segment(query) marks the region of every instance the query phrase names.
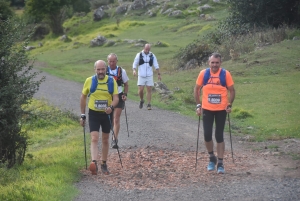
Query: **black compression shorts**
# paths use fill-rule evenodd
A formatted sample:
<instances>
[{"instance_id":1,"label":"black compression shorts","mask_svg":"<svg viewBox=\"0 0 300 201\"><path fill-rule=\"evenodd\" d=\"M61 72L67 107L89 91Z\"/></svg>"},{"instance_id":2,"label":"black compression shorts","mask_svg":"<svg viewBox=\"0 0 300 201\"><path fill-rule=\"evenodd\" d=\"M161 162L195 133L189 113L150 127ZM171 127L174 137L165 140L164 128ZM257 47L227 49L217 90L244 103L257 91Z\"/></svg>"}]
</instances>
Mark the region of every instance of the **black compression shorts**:
<instances>
[{"instance_id":1,"label":"black compression shorts","mask_svg":"<svg viewBox=\"0 0 300 201\"><path fill-rule=\"evenodd\" d=\"M126 102L122 100L122 98L123 92L119 94L118 93L119 99L119 101L116 107L114 108L120 108L124 109L125 103Z\"/></svg>"},{"instance_id":2,"label":"black compression shorts","mask_svg":"<svg viewBox=\"0 0 300 201\"><path fill-rule=\"evenodd\" d=\"M88 112L89 118L89 122L90 132L95 131L99 132L101 126L101 128L103 133L110 133L111 126L111 122L112 118L109 118L109 115L104 112L100 112L89 109L89 114Z\"/></svg>"}]
</instances>

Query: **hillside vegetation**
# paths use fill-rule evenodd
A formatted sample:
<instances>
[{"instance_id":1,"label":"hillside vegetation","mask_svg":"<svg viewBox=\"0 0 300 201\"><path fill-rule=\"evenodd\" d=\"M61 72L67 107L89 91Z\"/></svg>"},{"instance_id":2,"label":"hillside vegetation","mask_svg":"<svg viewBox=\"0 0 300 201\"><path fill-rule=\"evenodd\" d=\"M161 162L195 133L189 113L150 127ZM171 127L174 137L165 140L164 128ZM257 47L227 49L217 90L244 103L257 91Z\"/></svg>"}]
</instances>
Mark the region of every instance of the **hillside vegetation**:
<instances>
[{"instance_id":1,"label":"hillside vegetation","mask_svg":"<svg viewBox=\"0 0 300 201\"><path fill-rule=\"evenodd\" d=\"M129 85L129 98L138 102L136 79L132 75L132 63L135 56L143 47L136 42L132 43L131 41L143 40L152 44L152 52L157 56L162 74L162 81L174 93L167 98L163 98L155 92L153 96L153 105L197 118L194 111L195 105L193 94L193 88L199 71L207 67L206 63L194 69L183 70L177 66L176 55L190 44L197 40L196 44L202 45L203 37L215 29L220 21L228 15L227 5L223 3L215 3L211 1L204 1L200 4L191 4L186 8L182 8L184 15L180 17L172 17L159 13L154 17L145 16L146 10L133 11L130 15L120 16L113 14L113 9L109 10L111 16L97 22L93 21L93 11L82 17L73 17L65 22L64 26L68 40L62 41L60 37L55 37L49 33L43 40L33 42L30 44L37 47L40 42L44 45L33 50L29 53L36 58L36 67L42 70L65 79L72 80L83 83L85 78L93 74L93 65L96 60L101 59L106 60L107 55L112 52L118 55L118 64L126 69L130 78ZM300 137L299 127L300 123L299 117L300 107L297 101L300 94L300 86L298 82L300 74L300 60L298 56L300 49L300 40L292 40L294 36L300 35L298 30L287 27L283 27L276 30L267 30L256 35L250 35L246 37L234 38L219 46L208 45L209 49L221 52L224 57L223 67L231 71L235 82L236 94L231 121L233 134L243 136L248 135L253 136L252 140L280 139L296 137ZM114 43L107 43L98 47L90 47L90 41L100 35L103 36ZM198 7L207 3L214 8L199 12ZM230 49L234 49L238 56L232 60L230 56ZM175 0L168 3L169 7L181 6ZM206 15L200 18L201 13ZM186 0L186 4L192 2Z\"/></svg>"}]
</instances>

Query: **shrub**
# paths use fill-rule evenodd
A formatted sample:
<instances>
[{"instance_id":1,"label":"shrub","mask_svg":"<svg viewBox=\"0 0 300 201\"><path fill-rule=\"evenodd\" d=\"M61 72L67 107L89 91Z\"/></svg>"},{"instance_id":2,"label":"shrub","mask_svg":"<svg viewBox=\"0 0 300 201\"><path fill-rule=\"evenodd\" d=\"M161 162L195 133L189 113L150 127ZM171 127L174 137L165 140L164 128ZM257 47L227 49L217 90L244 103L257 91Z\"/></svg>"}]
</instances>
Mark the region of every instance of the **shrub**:
<instances>
[{"instance_id":1,"label":"shrub","mask_svg":"<svg viewBox=\"0 0 300 201\"><path fill-rule=\"evenodd\" d=\"M24 48L27 44L28 36L26 42L21 43L23 26L16 21L8 20L0 23L0 95L1 93L0 105L0 163L6 163L8 168L17 164L21 164L23 162L27 145L27 136L25 131L22 131L22 118L25 113L21 106L30 102L34 94L38 89L40 84L44 78L37 80L36 78L37 72L32 72L32 65L29 65L29 59Z\"/></svg>"},{"instance_id":2,"label":"shrub","mask_svg":"<svg viewBox=\"0 0 300 201\"><path fill-rule=\"evenodd\" d=\"M210 48L209 44L200 40L196 40L184 48L181 48L179 52L173 57L175 68L178 69L184 66L189 61L193 59L196 59L198 63L199 67L201 65L208 60L209 55L213 52L215 52Z\"/></svg>"}]
</instances>

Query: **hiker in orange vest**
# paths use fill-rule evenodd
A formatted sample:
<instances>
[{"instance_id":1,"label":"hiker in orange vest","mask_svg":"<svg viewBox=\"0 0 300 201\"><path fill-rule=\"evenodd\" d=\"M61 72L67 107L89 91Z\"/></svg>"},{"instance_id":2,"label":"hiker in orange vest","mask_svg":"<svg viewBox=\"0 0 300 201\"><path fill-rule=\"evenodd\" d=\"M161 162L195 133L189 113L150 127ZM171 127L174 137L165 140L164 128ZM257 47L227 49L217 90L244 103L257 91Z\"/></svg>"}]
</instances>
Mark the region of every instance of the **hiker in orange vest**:
<instances>
[{"instance_id":1,"label":"hiker in orange vest","mask_svg":"<svg viewBox=\"0 0 300 201\"><path fill-rule=\"evenodd\" d=\"M218 53L214 53L210 56L208 61L210 68L201 71L198 76L194 90L194 97L197 105L196 108L196 113L198 116L203 115L203 124L205 144L210 158L209 163L206 170L210 171L215 170L215 166L217 165L217 173L225 173L225 169L223 163L223 158L225 149L224 136L224 130L226 119L226 115L231 112L232 105L235 98L235 94L234 83L230 73L227 70L220 68L222 62L221 59L221 55ZM212 137L213 127L215 121L215 137L217 144L217 158L214 154L214 149ZM202 102L200 99L201 89L202 91ZM228 91L230 92L229 101L228 100Z\"/></svg>"}]
</instances>

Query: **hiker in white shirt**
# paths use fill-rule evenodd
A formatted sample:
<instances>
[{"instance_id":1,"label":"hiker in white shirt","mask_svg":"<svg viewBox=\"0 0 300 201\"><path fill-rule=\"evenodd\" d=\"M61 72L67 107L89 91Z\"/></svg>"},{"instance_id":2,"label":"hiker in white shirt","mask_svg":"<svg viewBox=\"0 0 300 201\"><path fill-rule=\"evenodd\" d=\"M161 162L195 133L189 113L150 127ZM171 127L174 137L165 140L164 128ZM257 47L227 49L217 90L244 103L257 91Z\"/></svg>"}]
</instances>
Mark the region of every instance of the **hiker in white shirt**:
<instances>
[{"instance_id":1,"label":"hiker in white shirt","mask_svg":"<svg viewBox=\"0 0 300 201\"><path fill-rule=\"evenodd\" d=\"M141 52L137 53L133 63L133 75L136 76L136 68L138 71L138 79L137 83L138 87L138 93L140 97L140 101L139 108L141 109L143 108L144 98L144 88L146 85L147 93L147 109L151 111L151 97L152 87L154 86L153 75L153 67L154 67L156 71L158 76L158 80L161 81L161 75L159 71L159 66L155 55L151 52L150 53L151 45L149 44L145 44L144 48Z\"/></svg>"}]
</instances>

